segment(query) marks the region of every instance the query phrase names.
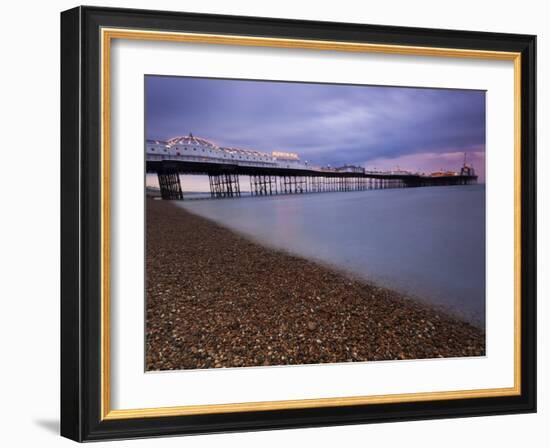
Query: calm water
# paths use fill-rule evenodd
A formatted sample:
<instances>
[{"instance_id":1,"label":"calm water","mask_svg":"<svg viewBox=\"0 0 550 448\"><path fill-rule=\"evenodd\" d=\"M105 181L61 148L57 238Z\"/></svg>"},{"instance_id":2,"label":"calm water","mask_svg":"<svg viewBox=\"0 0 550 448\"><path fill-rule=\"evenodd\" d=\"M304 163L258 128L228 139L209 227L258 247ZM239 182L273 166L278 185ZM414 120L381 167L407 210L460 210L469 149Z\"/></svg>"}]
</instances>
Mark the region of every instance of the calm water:
<instances>
[{"instance_id":1,"label":"calm water","mask_svg":"<svg viewBox=\"0 0 550 448\"><path fill-rule=\"evenodd\" d=\"M442 307L455 313L477 325L483 326L485 319L485 185L417 188L254 198L179 202L179 205L192 212L210 219L264 244L331 265L360 277Z\"/></svg>"}]
</instances>

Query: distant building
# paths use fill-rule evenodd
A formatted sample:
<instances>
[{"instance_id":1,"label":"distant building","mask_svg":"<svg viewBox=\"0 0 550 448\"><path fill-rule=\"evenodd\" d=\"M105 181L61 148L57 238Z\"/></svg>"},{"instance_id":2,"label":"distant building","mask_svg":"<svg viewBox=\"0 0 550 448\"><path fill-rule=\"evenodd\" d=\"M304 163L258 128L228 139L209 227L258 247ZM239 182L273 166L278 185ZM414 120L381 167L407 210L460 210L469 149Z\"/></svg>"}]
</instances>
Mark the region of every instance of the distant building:
<instances>
[{"instance_id":1,"label":"distant building","mask_svg":"<svg viewBox=\"0 0 550 448\"><path fill-rule=\"evenodd\" d=\"M294 162L299 162L300 160L299 156L297 153L289 152L276 151L272 151L271 155L274 159L278 160Z\"/></svg>"},{"instance_id":2,"label":"distant building","mask_svg":"<svg viewBox=\"0 0 550 448\"><path fill-rule=\"evenodd\" d=\"M437 172L433 172L429 175L432 177L440 177L457 176L458 174L457 172L451 171L435 171Z\"/></svg>"},{"instance_id":3,"label":"distant building","mask_svg":"<svg viewBox=\"0 0 550 448\"><path fill-rule=\"evenodd\" d=\"M297 167L301 165L306 166L307 162L302 163L298 154L296 153L290 152L276 151L272 151L271 156L277 161L278 165L282 167L289 168Z\"/></svg>"},{"instance_id":4,"label":"distant building","mask_svg":"<svg viewBox=\"0 0 550 448\"><path fill-rule=\"evenodd\" d=\"M352 165L345 165L340 167L335 168L336 173L337 172L348 173L357 173L364 174L365 172L365 168L360 166Z\"/></svg>"},{"instance_id":5,"label":"distant building","mask_svg":"<svg viewBox=\"0 0 550 448\"><path fill-rule=\"evenodd\" d=\"M410 171L405 170L398 168L397 168L388 172L388 174L404 176L410 176L415 174Z\"/></svg>"},{"instance_id":6,"label":"distant building","mask_svg":"<svg viewBox=\"0 0 550 448\"><path fill-rule=\"evenodd\" d=\"M473 166L464 164L461 168L460 176L475 176L475 171Z\"/></svg>"},{"instance_id":7,"label":"distant building","mask_svg":"<svg viewBox=\"0 0 550 448\"><path fill-rule=\"evenodd\" d=\"M157 155L159 160L184 160L201 162L230 163L253 163L254 165L277 166L276 159L269 153L232 147L222 147L206 139L194 136L191 133L187 136L182 136L171 138L165 142L153 140L146 140L146 154L149 159L155 159Z\"/></svg>"},{"instance_id":8,"label":"distant building","mask_svg":"<svg viewBox=\"0 0 550 448\"><path fill-rule=\"evenodd\" d=\"M159 154L168 153L169 146L167 142L163 141L153 140L147 140L146 144L147 150L147 152L155 153Z\"/></svg>"},{"instance_id":9,"label":"distant building","mask_svg":"<svg viewBox=\"0 0 550 448\"><path fill-rule=\"evenodd\" d=\"M291 152L274 151L270 153L241 148L220 146L204 138L194 136L191 132L188 136L177 136L166 141L146 140L146 155L149 160L178 160L246 165L289 168L307 168L307 162L302 163L298 154Z\"/></svg>"},{"instance_id":10,"label":"distant building","mask_svg":"<svg viewBox=\"0 0 550 448\"><path fill-rule=\"evenodd\" d=\"M464 158L463 165L461 168L460 175L463 176L467 176L474 177L476 176L475 171L473 164L467 164L467 153L464 153Z\"/></svg>"}]
</instances>

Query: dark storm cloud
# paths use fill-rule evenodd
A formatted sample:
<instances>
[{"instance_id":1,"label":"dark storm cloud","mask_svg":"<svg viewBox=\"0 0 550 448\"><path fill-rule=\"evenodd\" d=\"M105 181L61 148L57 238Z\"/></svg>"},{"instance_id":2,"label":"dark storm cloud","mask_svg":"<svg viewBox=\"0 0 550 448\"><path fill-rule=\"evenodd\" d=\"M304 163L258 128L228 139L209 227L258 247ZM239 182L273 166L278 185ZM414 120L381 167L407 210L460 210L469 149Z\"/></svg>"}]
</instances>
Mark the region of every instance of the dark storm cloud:
<instances>
[{"instance_id":1,"label":"dark storm cloud","mask_svg":"<svg viewBox=\"0 0 550 448\"><path fill-rule=\"evenodd\" d=\"M395 159L416 154L444 154L468 151L484 152L485 138L485 92L477 91L293 83L226 80L147 76L146 81L146 132L148 138L161 139L192 133L212 140L221 145L241 147L266 151L279 150L298 152L302 159L318 164L369 163L370 160Z\"/></svg>"}]
</instances>

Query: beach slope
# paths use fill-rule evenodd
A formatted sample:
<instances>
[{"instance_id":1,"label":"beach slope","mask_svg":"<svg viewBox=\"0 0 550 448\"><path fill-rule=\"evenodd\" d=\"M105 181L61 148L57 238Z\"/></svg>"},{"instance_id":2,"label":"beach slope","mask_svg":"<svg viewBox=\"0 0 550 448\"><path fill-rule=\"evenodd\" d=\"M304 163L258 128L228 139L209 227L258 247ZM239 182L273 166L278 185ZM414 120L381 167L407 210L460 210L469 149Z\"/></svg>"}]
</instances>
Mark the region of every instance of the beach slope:
<instances>
[{"instance_id":1,"label":"beach slope","mask_svg":"<svg viewBox=\"0 0 550 448\"><path fill-rule=\"evenodd\" d=\"M161 370L303 364L447 357L480 356L485 355L485 333L478 328L384 288L357 280L314 262L264 247L212 222L183 210L168 202L147 198L146 221L146 370Z\"/></svg>"}]
</instances>

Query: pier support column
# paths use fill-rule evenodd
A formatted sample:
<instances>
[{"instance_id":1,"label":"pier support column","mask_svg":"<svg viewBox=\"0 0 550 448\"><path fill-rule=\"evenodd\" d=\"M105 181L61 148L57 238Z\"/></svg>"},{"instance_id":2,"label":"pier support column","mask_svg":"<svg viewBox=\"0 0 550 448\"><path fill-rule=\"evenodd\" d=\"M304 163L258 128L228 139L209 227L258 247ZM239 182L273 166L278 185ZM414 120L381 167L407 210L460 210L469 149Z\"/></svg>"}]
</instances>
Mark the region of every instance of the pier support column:
<instances>
[{"instance_id":1,"label":"pier support column","mask_svg":"<svg viewBox=\"0 0 550 448\"><path fill-rule=\"evenodd\" d=\"M161 194L162 199L167 200L179 200L183 199L183 195L181 187L179 173L176 169L164 167L156 173L157 175L160 188Z\"/></svg>"},{"instance_id":2,"label":"pier support column","mask_svg":"<svg viewBox=\"0 0 550 448\"><path fill-rule=\"evenodd\" d=\"M281 194L291 194L296 192L295 187L296 183L295 181L295 177L291 176L281 176L280 179L280 188L279 190ZM294 184L294 189L293 187Z\"/></svg>"},{"instance_id":3,"label":"pier support column","mask_svg":"<svg viewBox=\"0 0 550 448\"><path fill-rule=\"evenodd\" d=\"M295 177L296 185L296 192L301 194L302 193L306 193L307 191L307 177L299 176L301 177Z\"/></svg>"},{"instance_id":4,"label":"pier support column","mask_svg":"<svg viewBox=\"0 0 550 448\"><path fill-rule=\"evenodd\" d=\"M210 188L211 197L215 198L236 197L240 197L241 195L239 177L237 174L224 173L222 174L209 174L209 178Z\"/></svg>"},{"instance_id":5,"label":"pier support column","mask_svg":"<svg viewBox=\"0 0 550 448\"><path fill-rule=\"evenodd\" d=\"M251 175L250 178L251 195L269 195L278 194L277 181L277 177L273 176L259 175Z\"/></svg>"}]
</instances>

